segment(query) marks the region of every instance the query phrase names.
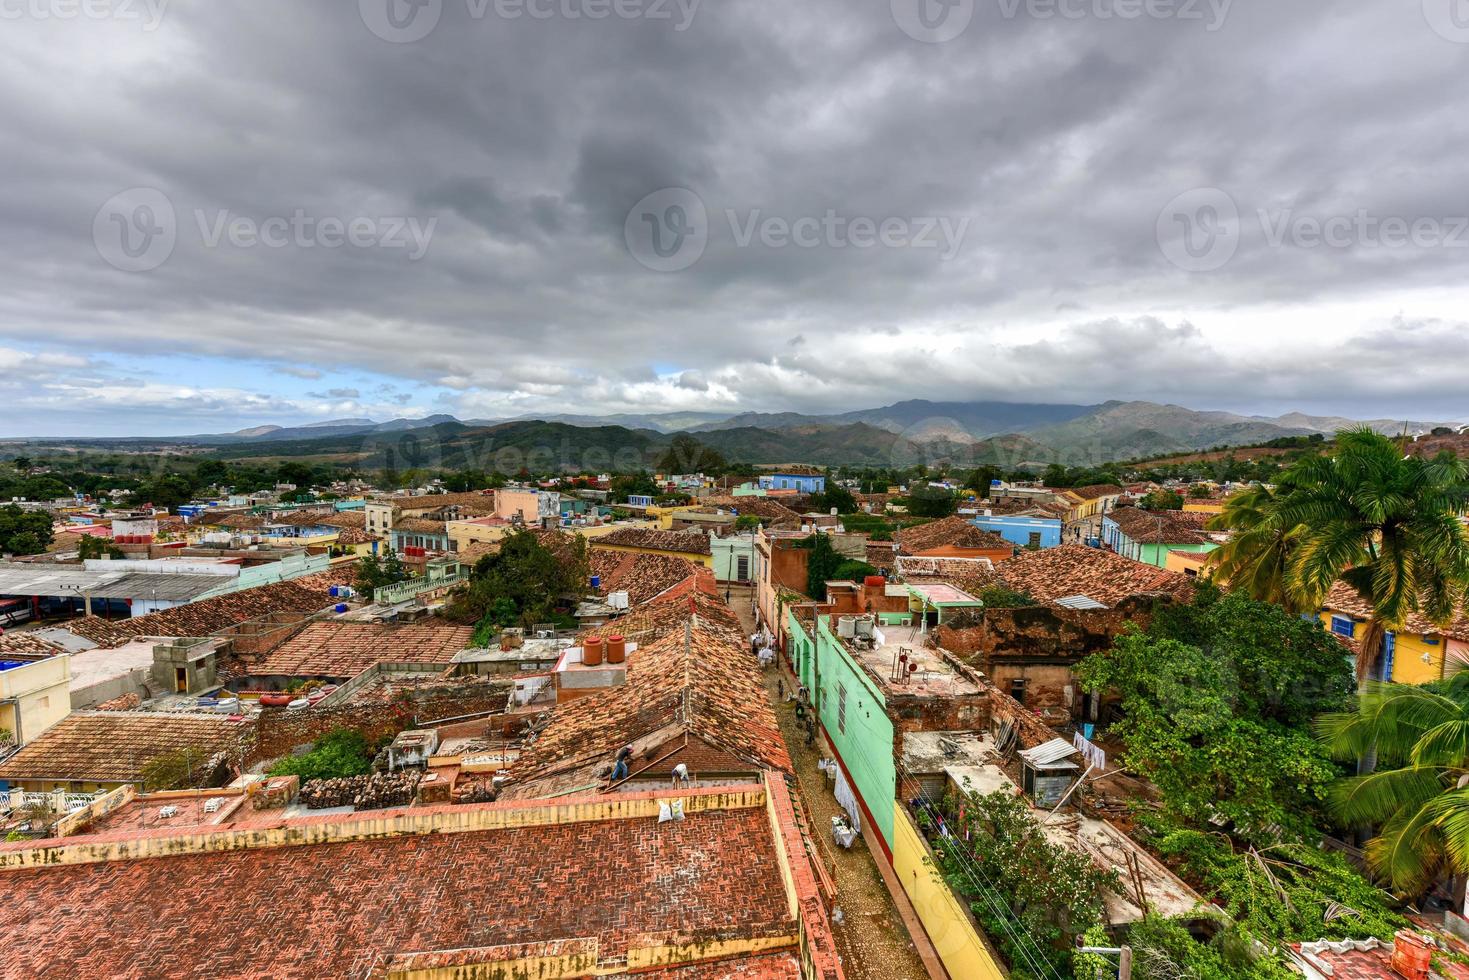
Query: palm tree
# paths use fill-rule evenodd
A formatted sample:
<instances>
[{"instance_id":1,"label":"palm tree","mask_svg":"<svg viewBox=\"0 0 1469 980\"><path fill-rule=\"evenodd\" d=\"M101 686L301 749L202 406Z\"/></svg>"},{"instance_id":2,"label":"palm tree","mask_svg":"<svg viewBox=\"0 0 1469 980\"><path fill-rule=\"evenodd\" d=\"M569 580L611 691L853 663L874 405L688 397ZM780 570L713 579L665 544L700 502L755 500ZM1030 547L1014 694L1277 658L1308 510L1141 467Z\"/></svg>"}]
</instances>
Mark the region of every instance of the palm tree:
<instances>
[{"instance_id":1,"label":"palm tree","mask_svg":"<svg viewBox=\"0 0 1469 980\"><path fill-rule=\"evenodd\" d=\"M1233 535L1226 543L1209 554L1206 559L1218 580L1259 600L1272 602L1292 612L1303 612L1287 587L1289 560L1299 537L1299 529L1283 525L1280 519L1280 500L1284 492L1284 483L1274 488L1256 484L1230 496L1224 503L1221 513L1210 520L1207 526L1212 530L1233 530Z\"/></svg>"},{"instance_id":2,"label":"palm tree","mask_svg":"<svg viewBox=\"0 0 1469 980\"><path fill-rule=\"evenodd\" d=\"M1275 492L1250 491L1215 522L1236 531L1234 547L1219 558L1221 570L1257 598L1274 599L1297 611L1317 610L1338 579L1353 588L1374 611L1362 636L1358 658L1358 678L1368 676L1378 657L1386 631L1399 630L1414 612L1436 623L1445 624L1465 605L1469 582L1469 533L1458 517L1469 489L1469 467L1448 451L1429 460L1405 455L1397 442L1366 428L1338 433L1335 453L1304 458L1289 468Z\"/></svg>"},{"instance_id":3,"label":"palm tree","mask_svg":"<svg viewBox=\"0 0 1469 980\"><path fill-rule=\"evenodd\" d=\"M1327 801L1331 812L1345 826L1377 825L1379 834L1368 842L1365 855L1372 870L1396 891L1409 896L1420 894L1445 872L1469 873L1469 671L1433 688L1381 683L1368 683L1355 712L1324 715L1316 723L1317 734L1333 756L1345 762L1375 757L1382 769L1336 782Z\"/></svg>"}]
</instances>

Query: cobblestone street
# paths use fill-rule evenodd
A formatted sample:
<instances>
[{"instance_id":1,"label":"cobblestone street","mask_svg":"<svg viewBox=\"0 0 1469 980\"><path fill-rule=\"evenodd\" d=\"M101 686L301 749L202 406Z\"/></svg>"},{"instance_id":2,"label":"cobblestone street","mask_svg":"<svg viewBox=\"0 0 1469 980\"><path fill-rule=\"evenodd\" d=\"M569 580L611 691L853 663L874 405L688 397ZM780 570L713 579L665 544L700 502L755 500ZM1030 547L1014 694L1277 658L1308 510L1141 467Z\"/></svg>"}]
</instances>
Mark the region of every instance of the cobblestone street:
<instances>
[{"instance_id":1,"label":"cobblestone street","mask_svg":"<svg viewBox=\"0 0 1469 980\"><path fill-rule=\"evenodd\" d=\"M924 980L928 974L863 839L859 837L849 851L836 846L829 832L831 817L841 812L825 775L817 766L818 752L805 746L804 733L796 722L793 706L778 699L777 679L784 676L787 693L790 689L790 676L772 668L766 672L765 683L797 773L799 789L806 806L817 847L837 889L836 905L841 911L844 922L832 926L848 977L854 980ZM730 600L750 633L754 629L747 592L735 591Z\"/></svg>"}]
</instances>

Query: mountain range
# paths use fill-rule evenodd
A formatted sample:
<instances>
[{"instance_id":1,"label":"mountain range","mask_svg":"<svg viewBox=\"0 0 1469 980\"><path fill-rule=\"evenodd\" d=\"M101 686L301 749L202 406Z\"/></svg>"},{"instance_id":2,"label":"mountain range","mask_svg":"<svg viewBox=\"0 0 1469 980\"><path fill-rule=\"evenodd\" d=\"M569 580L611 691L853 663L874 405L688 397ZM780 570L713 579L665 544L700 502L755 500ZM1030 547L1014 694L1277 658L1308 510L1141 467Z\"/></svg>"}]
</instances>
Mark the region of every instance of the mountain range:
<instances>
[{"instance_id":1,"label":"mountain range","mask_svg":"<svg viewBox=\"0 0 1469 980\"><path fill-rule=\"evenodd\" d=\"M664 452L677 432L688 432L736 462L898 465L944 460L960 466L993 463L1009 467L1055 463L1081 465L1267 442L1276 438L1332 433L1360 424L1388 433L1428 431L1443 423L1381 419L1358 420L1293 413L1272 417L1199 410L1141 401L1112 401L1097 405L911 401L830 416L793 413L676 413L629 415L554 415L495 420L461 420L445 415L380 422L355 417L293 427L266 426L169 440L215 447L219 455L230 457L333 454L392 455L394 466L481 466L487 453L553 453L559 463L589 468L630 468ZM626 466L609 458L621 451Z\"/></svg>"}]
</instances>

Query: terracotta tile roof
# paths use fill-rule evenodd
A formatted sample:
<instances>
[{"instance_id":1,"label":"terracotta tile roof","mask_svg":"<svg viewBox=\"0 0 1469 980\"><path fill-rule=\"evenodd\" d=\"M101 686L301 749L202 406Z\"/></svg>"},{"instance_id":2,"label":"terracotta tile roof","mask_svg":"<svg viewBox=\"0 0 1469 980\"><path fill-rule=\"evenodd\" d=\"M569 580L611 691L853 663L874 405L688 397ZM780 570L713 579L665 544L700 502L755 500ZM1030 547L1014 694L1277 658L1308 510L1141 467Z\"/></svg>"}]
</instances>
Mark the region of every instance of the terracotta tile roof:
<instances>
[{"instance_id":1,"label":"terracotta tile roof","mask_svg":"<svg viewBox=\"0 0 1469 980\"><path fill-rule=\"evenodd\" d=\"M50 779L89 782L118 782L141 781L143 769L150 760L187 748L196 748L210 755L234 744L251 730L247 723L215 715L129 711L87 712L73 712L0 764L0 780Z\"/></svg>"},{"instance_id":2,"label":"terracotta tile roof","mask_svg":"<svg viewBox=\"0 0 1469 980\"><path fill-rule=\"evenodd\" d=\"M379 662L450 664L454 654L470 645L474 628L432 620L404 625L331 621L313 623L248 668L251 676L351 677Z\"/></svg>"},{"instance_id":3,"label":"terracotta tile roof","mask_svg":"<svg viewBox=\"0 0 1469 980\"><path fill-rule=\"evenodd\" d=\"M979 550L998 550L1009 552L1015 546L996 533L976 527L963 517L953 516L901 529L894 534L894 541L902 554L916 554L943 547L954 547Z\"/></svg>"},{"instance_id":4,"label":"terracotta tile roof","mask_svg":"<svg viewBox=\"0 0 1469 980\"><path fill-rule=\"evenodd\" d=\"M1178 511L1150 511L1132 507L1122 507L1108 512L1106 518L1116 523L1123 533L1134 542L1145 544L1204 544L1213 542L1205 530L1205 524L1213 516L1207 513Z\"/></svg>"},{"instance_id":5,"label":"terracotta tile roof","mask_svg":"<svg viewBox=\"0 0 1469 980\"><path fill-rule=\"evenodd\" d=\"M215 526L232 530L258 530L264 527L266 523L265 519L259 516L251 514L232 514L216 520L205 519L199 523L211 526Z\"/></svg>"},{"instance_id":6,"label":"terracotta tile roof","mask_svg":"<svg viewBox=\"0 0 1469 980\"><path fill-rule=\"evenodd\" d=\"M1109 551L1078 545L1065 545L1034 552L1024 551L998 566L997 573L1003 582L1013 588L1028 593L1040 602L1049 603L1065 597L1084 595L1110 606L1134 595L1163 594L1181 601L1190 601L1193 595L1192 581L1185 575L1132 560Z\"/></svg>"},{"instance_id":7,"label":"terracotta tile roof","mask_svg":"<svg viewBox=\"0 0 1469 980\"><path fill-rule=\"evenodd\" d=\"M354 574L352 565L288 581L243 590L131 619L110 621L96 616L73 620L64 625L68 631L105 647L119 646L138 636L202 637L251 619L277 612L310 613L325 609L335 601L327 592L331 584L350 584Z\"/></svg>"},{"instance_id":8,"label":"terracotta tile roof","mask_svg":"<svg viewBox=\"0 0 1469 980\"><path fill-rule=\"evenodd\" d=\"M361 528L349 527L342 527L337 534L336 543L340 545L356 545L381 540L380 536L368 532Z\"/></svg>"},{"instance_id":9,"label":"terracotta tile roof","mask_svg":"<svg viewBox=\"0 0 1469 980\"><path fill-rule=\"evenodd\" d=\"M643 528L633 528L629 527L616 530L590 540L593 548L608 546L630 547L676 553L708 555L712 553L708 535L699 530L677 532Z\"/></svg>"},{"instance_id":10,"label":"terracotta tile roof","mask_svg":"<svg viewBox=\"0 0 1469 980\"><path fill-rule=\"evenodd\" d=\"M293 511L274 517L269 523L281 525L300 527L308 527L323 526L332 515L323 512Z\"/></svg>"},{"instance_id":11,"label":"terracotta tile roof","mask_svg":"<svg viewBox=\"0 0 1469 980\"><path fill-rule=\"evenodd\" d=\"M759 517L764 525L769 528L799 527L801 523L800 515L777 500L761 497L732 497L722 496L701 499L701 503L724 510L735 510L740 516L749 515Z\"/></svg>"},{"instance_id":12,"label":"terracotta tile roof","mask_svg":"<svg viewBox=\"0 0 1469 980\"><path fill-rule=\"evenodd\" d=\"M0 635L0 654L18 654L50 656L65 652L65 648L59 644L42 638L33 633L12 631Z\"/></svg>"},{"instance_id":13,"label":"terracotta tile roof","mask_svg":"<svg viewBox=\"0 0 1469 980\"><path fill-rule=\"evenodd\" d=\"M742 627L736 614L719 597L718 583L708 568L702 568L697 575L675 586L652 601L648 602L606 625L581 631L579 640L591 635L608 635L619 633L632 642L647 645L673 632L682 630L688 618L689 602L691 597L697 616L733 631L740 631Z\"/></svg>"},{"instance_id":14,"label":"terracotta tile roof","mask_svg":"<svg viewBox=\"0 0 1469 980\"><path fill-rule=\"evenodd\" d=\"M592 551L589 558L591 573L599 577L598 594L605 596L615 592L627 591L631 605L641 605L696 574L701 566L675 555L612 551L603 549Z\"/></svg>"},{"instance_id":15,"label":"terracotta tile roof","mask_svg":"<svg viewBox=\"0 0 1469 980\"><path fill-rule=\"evenodd\" d=\"M343 511L321 516L319 523L324 525L342 528L350 528L363 529L366 525L366 515L364 511L358 510L356 511Z\"/></svg>"},{"instance_id":16,"label":"terracotta tile roof","mask_svg":"<svg viewBox=\"0 0 1469 980\"><path fill-rule=\"evenodd\" d=\"M874 542L870 541L865 545L866 563L878 568L892 568L895 562L896 554L891 541L883 542Z\"/></svg>"},{"instance_id":17,"label":"terracotta tile roof","mask_svg":"<svg viewBox=\"0 0 1469 980\"><path fill-rule=\"evenodd\" d=\"M635 744L653 755L636 754L635 761L659 760L658 765L672 768L680 746L725 754L734 768L791 770L791 761L765 693L759 669L742 629L728 624L728 614L712 620L689 610L689 599L673 599L651 605L669 605L680 622L655 639L638 641L638 648L629 653L626 684L561 704L551 710L551 722L510 769L511 778L523 785L515 792L535 795L535 783L571 772L590 774L610 762L618 747ZM622 632L618 621L600 630L601 636Z\"/></svg>"},{"instance_id":18,"label":"terracotta tile roof","mask_svg":"<svg viewBox=\"0 0 1469 980\"><path fill-rule=\"evenodd\" d=\"M574 560L581 546L582 539L578 536L557 529L531 528L527 532L535 537L540 545L553 553L561 563L568 563Z\"/></svg>"},{"instance_id":19,"label":"terracotta tile roof","mask_svg":"<svg viewBox=\"0 0 1469 980\"><path fill-rule=\"evenodd\" d=\"M1370 619L1374 613L1373 605L1361 597L1354 588L1339 580L1332 587L1322 606L1326 609L1364 620ZM1406 619L1402 632L1431 635L1440 635L1469 642L1469 616L1460 611L1448 625L1438 625L1420 614L1412 613Z\"/></svg>"},{"instance_id":20,"label":"terracotta tile roof","mask_svg":"<svg viewBox=\"0 0 1469 980\"><path fill-rule=\"evenodd\" d=\"M392 527L393 531L413 534L432 535L443 535L447 534L445 522L420 518L410 517L395 520Z\"/></svg>"},{"instance_id":21,"label":"terracotta tile roof","mask_svg":"<svg viewBox=\"0 0 1469 980\"><path fill-rule=\"evenodd\" d=\"M983 500L977 505L981 513L985 510L989 510L992 516L1032 516L1046 518L1063 518L1069 510L1065 505L1053 501L1037 500L1006 499L997 501Z\"/></svg>"},{"instance_id":22,"label":"terracotta tile roof","mask_svg":"<svg viewBox=\"0 0 1469 980\"><path fill-rule=\"evenodd\" d=\"M1122 494L1122 487L1114 484L1098 484L1066 489L1061 492L1084 501L1094 500L1109 495L1113 496Z\"/></svg>"},{"instance_id":23,"label":"terracotta tile roof","mask_svg":"<svg viewBox=\"0 0 1469 980\"><path fill-rule=\"evenodd\" d=\"M400 497L386 498L371 502L391 504L402 513L423 512L449 507L490 512L494 510L494 499L493 492L474 492L431 494L408 497Z\"/></svg>"},{"instance_id":24,"label":"terracotta tile roof","mask_svg":"<svg viewBox=\"0 0 1469 980\"><path fill-rule=\"evenodd\" d=\"M296 846L265 847L0 872L0 888L23 915L0 918L9 974L49 980L79 975L125 977L243 976L380 978L405 965L462 965L534 955L540 944L580 944L605 962L662 942L778 939L795 935L777 840L765 807L692 811L681 821L661 825L650 819L616 819L449 833L419 833ZM721 973L727 965L715 963L691 976L771 977L783 974Z\"/></svg>"}]
</instances>

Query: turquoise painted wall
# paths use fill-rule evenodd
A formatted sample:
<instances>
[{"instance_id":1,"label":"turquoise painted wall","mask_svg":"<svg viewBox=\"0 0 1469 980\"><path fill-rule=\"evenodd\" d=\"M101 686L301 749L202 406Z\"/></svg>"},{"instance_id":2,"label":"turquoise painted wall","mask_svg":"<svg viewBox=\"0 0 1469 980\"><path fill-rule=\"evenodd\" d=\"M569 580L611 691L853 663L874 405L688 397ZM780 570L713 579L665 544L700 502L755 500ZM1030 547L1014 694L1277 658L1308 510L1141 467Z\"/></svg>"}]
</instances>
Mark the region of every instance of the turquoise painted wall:
<instances>
[{"instance_id":1,"label":"turquoise painted wall","mask_svg":"<svg viewBox=\"0 0 1469 980\"><path fill-rule=\"evenodd\" d=\"M792 657L797 666L797 674L813 693L823 727L839 756L882 839L891 847L893 839L897 775L893 759L895 731L885 711L885 700L877 686L853 660L831 630L830 616L819 616L814 637L791 614Z\"/></svg>"}]
</instances>

